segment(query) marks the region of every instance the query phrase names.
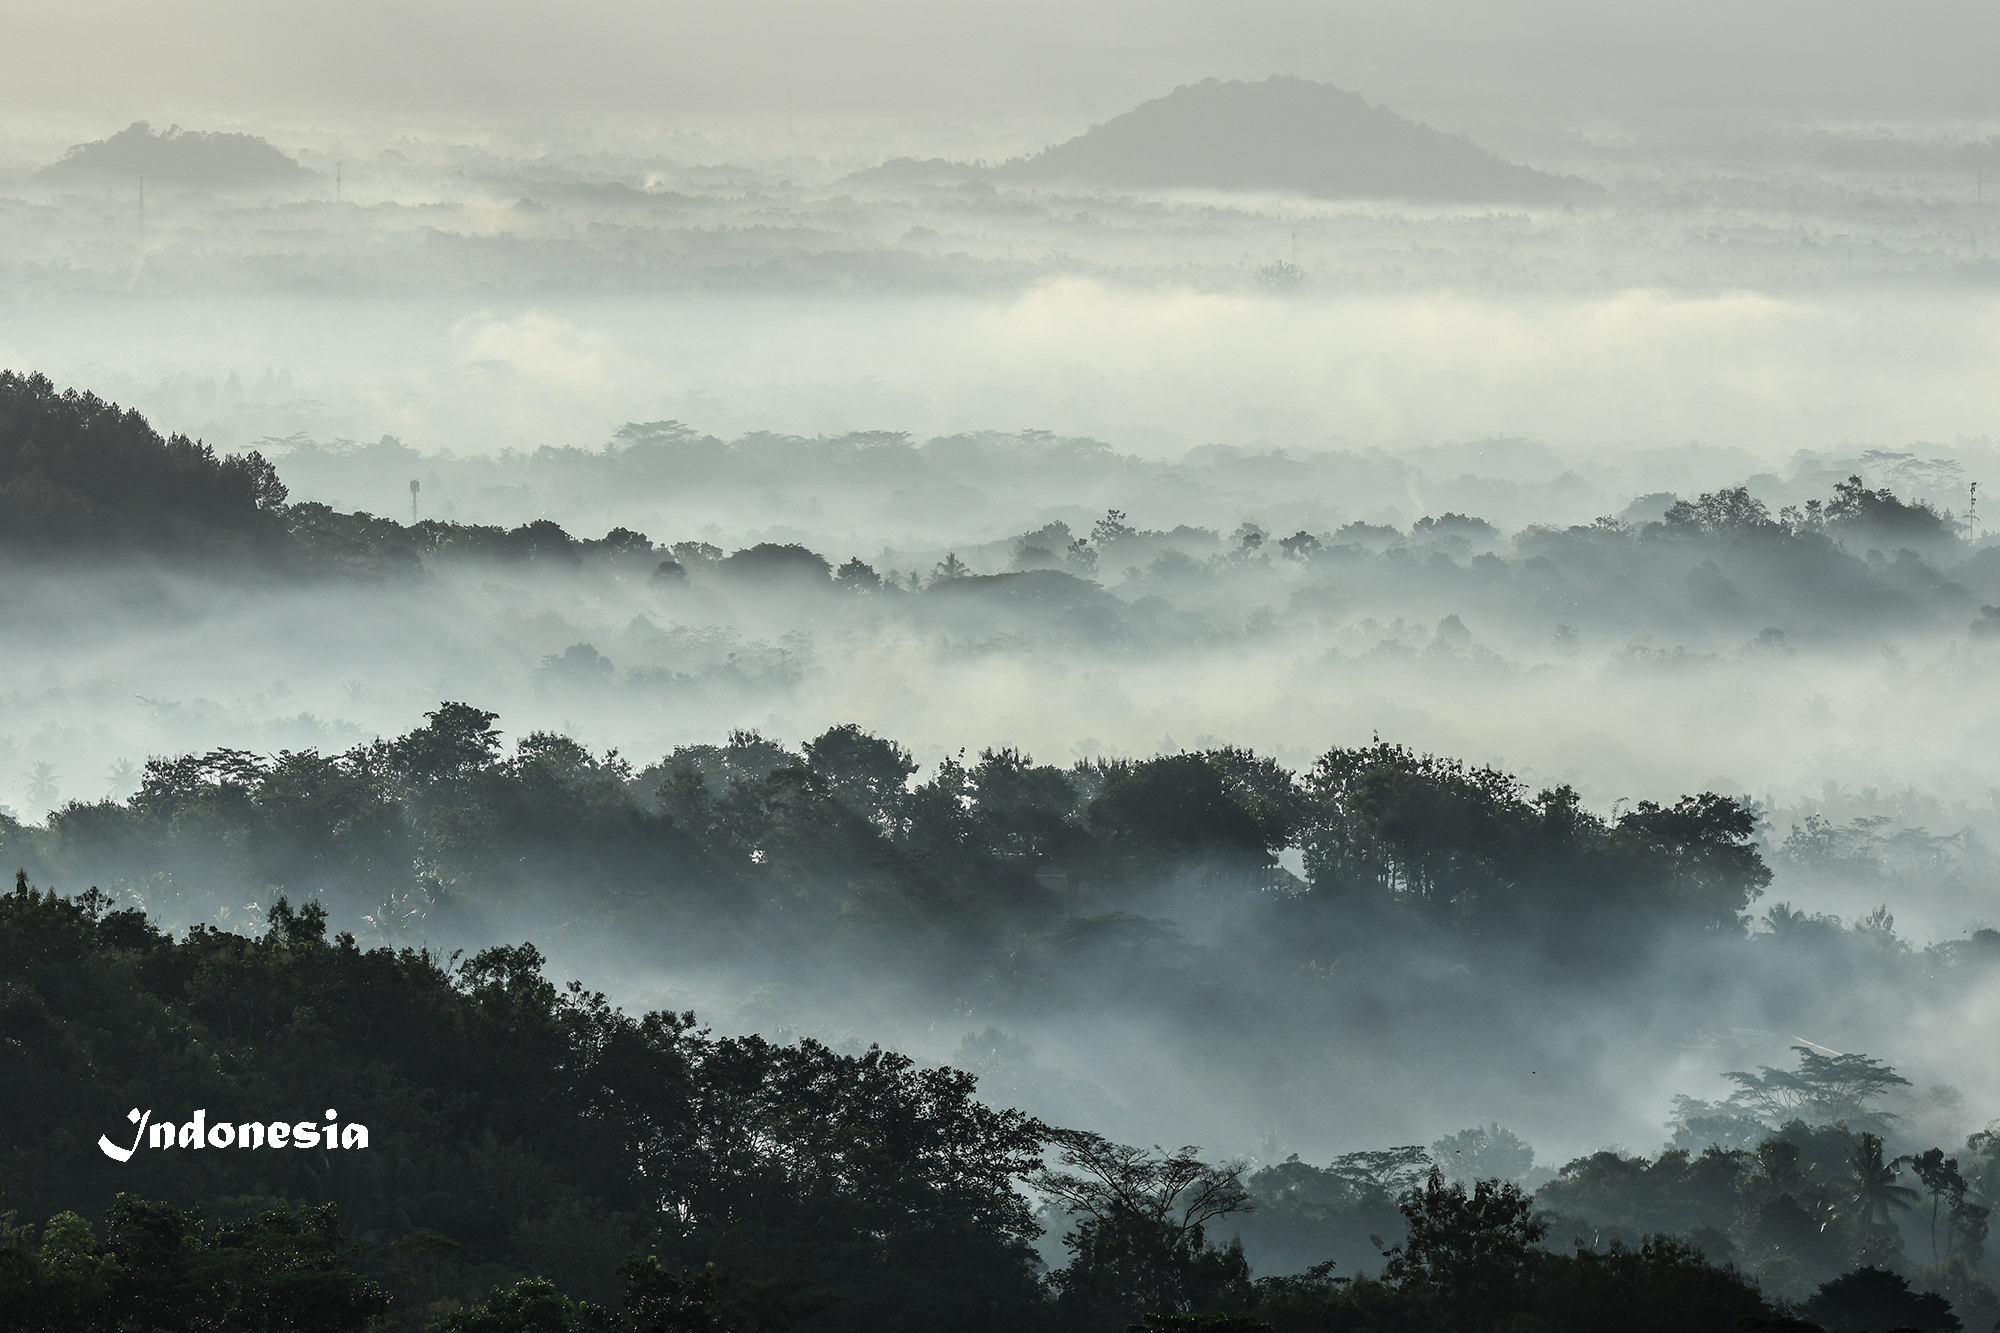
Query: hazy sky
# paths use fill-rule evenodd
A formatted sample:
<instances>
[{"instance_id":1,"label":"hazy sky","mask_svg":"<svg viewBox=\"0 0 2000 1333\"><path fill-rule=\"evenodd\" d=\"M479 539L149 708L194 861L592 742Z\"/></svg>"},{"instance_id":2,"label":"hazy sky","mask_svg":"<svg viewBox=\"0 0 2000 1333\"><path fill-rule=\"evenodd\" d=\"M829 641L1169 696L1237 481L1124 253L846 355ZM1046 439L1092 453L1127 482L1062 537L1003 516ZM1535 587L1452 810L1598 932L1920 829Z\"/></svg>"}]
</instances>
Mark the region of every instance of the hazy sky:
<instances>
[{"instance_id":1,"label":"hazy sky","mask_svg":"<svg viewBox=\"0 0 2000 1333\"><path fill-rule=\"evenodd\" d=\"M1550 121L1709 111L1798 119L1983 121L2000 105L1990 66L2000 42L2000 9L1962 1L1816 0L1469 3L1465 0L1208 3L1102 0L1083 5L1045 0L732 0L403 0L191 1L167 7L124 0L6 0L0 7L0 110L13 119L273 118L382 126L407 116L475 121L760 112L781 118L788 88L800 115L1104 117L1184 81L1285 73L1325 79L1445 121L1494 115Z\"/></svg>"}]
</instances>

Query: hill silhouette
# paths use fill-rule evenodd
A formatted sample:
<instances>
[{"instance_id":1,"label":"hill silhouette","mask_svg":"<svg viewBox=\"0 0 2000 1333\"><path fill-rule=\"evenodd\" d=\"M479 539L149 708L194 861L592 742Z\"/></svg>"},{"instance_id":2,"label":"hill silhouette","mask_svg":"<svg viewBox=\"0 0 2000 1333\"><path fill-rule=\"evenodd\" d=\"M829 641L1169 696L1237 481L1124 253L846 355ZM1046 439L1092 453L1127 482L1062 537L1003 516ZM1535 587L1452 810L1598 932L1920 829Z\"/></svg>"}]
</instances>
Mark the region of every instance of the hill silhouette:
<instances>
[{"instance_id":1,"label":"hill silhouette","mask_svg":"<svg viewBox=\"0 0 2000 1333\"><path fill-rule=\"evenodd\" d=\"M271 144L255 136L240 133L189 131L173 126L163 133L156 133L142 120L109 137L70 148L60 160L37 173L38 179L59 182L143 177L150 181L204 189L232 189L303 182L314 175Z\"/></svg>"},{"instance_id":2,"label":"hill silhouette","mask_svg":"<svg viewBox=\"0 0 2000 1333\"><path fill-rule=\"evenodd\" d=\"M34 553L50 559L86 552L145 550L160 554L207 554L240 551L265 545L283 533L275 514L287 496L274 468L258 453L218 458L210 447L179 434L163 438L141 414L77 391L58 392L46 377L0 370L0 558Z\"/></svg>"},{"instance_id":3,"label":"hill silhouette","mask_svg":"<svg viewBox=\"0 0 2000 1333\"><path fill-rule=\"evenodd\" d=\"M1274 76L1260 83L1210 80L1177 89L1066 142L997 168L996 177L1067 178L1117 186L1292 190L1331 197L1384 197L1463 202L1538 202L1568 197L1588 188L1585 183L1507 162L1461 136L1444 134L1335 87L1293 77Z\"/></svg>"}]
</instances>

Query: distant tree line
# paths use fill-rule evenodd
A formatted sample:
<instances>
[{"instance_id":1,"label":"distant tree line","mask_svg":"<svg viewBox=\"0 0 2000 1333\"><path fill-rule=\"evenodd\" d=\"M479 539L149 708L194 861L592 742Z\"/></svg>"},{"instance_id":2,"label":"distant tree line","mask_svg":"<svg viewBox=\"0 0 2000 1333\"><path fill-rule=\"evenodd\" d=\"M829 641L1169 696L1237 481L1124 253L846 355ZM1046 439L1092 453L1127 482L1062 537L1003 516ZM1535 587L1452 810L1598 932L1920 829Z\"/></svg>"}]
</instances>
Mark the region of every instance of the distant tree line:
<instances>
[{"instance_id":1,"label":"distant tree line","mask_svg":"<svg viewBox=\"0 0 2000 1333\"><path fill-rule=\"evenodd\" d=\"M1969 525L1951 513L1848 477L1826 498L1772 511L1742 486L1666 502L1657 520L1529 527L1509 538L1478 516L1444 512L1403 529L1358 520L1327 531L1277 534L1248 519L1226 537L1207 529L1144 530L1113 507L1084 534L1055 521L971 560L955 549L912 569L876 568L856 555L840 561L795 543L759 543L730 553L699 539L660 543L627 527L581 539L548 518L508 527L430 519L412 523L290 498L275 466L258 451L224 458L184 436L161 437L140 415L35 376L0 371L0 547L12 560L119 554L195 560L250 576L400 581L421 578L427 564L479 561L622 582L667 594L693 580L714 580L743 592L808 591L886 596L928 591L1077 608L1066 629L1096 646L1138 648L1187 638L1185 625L1135 634L1148 593L1177 597L1216 580L1255 580L1278 564L1298 567L1292 612L1311 618L1333 608L1448 609L1432 647L1461 653L1474 642L1458 612L1516 625L1541 624L1559 652L1576 645L1578 625L1613 634L1644 634L1687 625L1742 630L1764 648L1785 651L1787 631L1842 634L1857 626L1959 619L1985 637L2000 620L1980 608L2000 599L2000 551L1967 543ZM633 434L618 466L675 472L707 467L677 422ZM868 477L910 452L904 436L827 445ZM803 463L814 442L790 441L779 453ZM1047 452L1049 441L1022 438L1019 450Z\"/></svg>"},{"instance_id":2,"label":"distant tree line","mask_svg":"<svg viewBox=\"0 0 2000 1333\"><path fill-rule=\"evenodd\" d=\"M834 727L795 750L742 730L720 745L685 745L644 769L551 733L531 733L505 754L493 712L447 702L411 733L337 753L220 751L149 761L132 798L61 806L41 828L0 822L0 852L40 876L108 885L157 911L203 914L280 892L323 900L393 938L405 917L486 930L518 909L552 907L658 937L756 930L895 950L920 937L940 969L954 970L1020 931L1048 929L1057 920L1150 909L1171 916L1173 902L1236 903L1302 948L1332 932L1421 930L1529 944L1578 969L1611 962L1663 930L1741 936L1747 910L1771 878L1755 844L1756 812L1743 800L1709 792L1597 815L1565 784L1534 790L1508 774L1383 743L1330 750L1303 774L1240 747L1048 766L1011 747L946 759L920 781L908 750L850 724ZM1278 867L1285 848L1301 849L1303 880Z\"/></svg>"}]
</instances>

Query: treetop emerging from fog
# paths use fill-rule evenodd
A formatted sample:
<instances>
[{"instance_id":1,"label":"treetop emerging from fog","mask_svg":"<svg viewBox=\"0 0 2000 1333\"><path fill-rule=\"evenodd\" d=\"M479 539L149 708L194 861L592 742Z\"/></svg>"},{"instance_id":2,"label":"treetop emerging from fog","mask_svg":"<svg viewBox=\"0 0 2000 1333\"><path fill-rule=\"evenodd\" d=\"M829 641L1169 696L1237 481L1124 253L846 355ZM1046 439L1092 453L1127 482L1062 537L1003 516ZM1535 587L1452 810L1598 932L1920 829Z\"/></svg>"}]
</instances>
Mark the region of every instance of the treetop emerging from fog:
<instances>
[{"instance_id":1,"label":"treetop emerging from fog","mask_svg":"<svg viewBox=\"0 0 2000 1333\"><path fill-rule=\"evenodd\" d=\"M136 411L122 410L88 393L57 391L47 377L0 370L0 542L17 553L152 551L158 553L248 551L283 534L274 516L288 496L273 467L256 452L220 459L208 446L178 434L164 438Z\"/></svg>"},{"instance_id":2,"label":"treetop emerging from fog","mask_svg":"<svg viewBox=\"0 0 2000 1333\"><path fill-rule=\"evenodd\" d=\"M1771 877L1753 841L1757 815L1744 800L1708 793L1596 815L1564 784L1533 790L1509 774L1384 743L1329 750L1303 775L1239 747L1049 766L1009 747L942 762L921 782L905 749L853 726L836 726L796 751L744 731L720 745L683 746L642 770L551 733L530 733L505 755L493 712L448 702L407 735L331 755L287 752L270 758L233 750L149 761L138 793L125 803L69 804L38 829L6 824L0 850L47 873L132 881L144 865L209 865L211 892L274 885L360 912L379 902L383 867L420 866L419 884L394 890L377 914L382 929L404 914L496 921L554 866L579 910L663 923L685 913L800 930L809 921L895 936L941 930L970 944L1086 911L1113 912L1175 882L1310 933L1358 910L1555 950L1575 960L1615 957L1653 929L1735 932ZM1279 869L1275 859L1288 847L1303 849L1304 880Z\"/></svg>"}]
</instances>

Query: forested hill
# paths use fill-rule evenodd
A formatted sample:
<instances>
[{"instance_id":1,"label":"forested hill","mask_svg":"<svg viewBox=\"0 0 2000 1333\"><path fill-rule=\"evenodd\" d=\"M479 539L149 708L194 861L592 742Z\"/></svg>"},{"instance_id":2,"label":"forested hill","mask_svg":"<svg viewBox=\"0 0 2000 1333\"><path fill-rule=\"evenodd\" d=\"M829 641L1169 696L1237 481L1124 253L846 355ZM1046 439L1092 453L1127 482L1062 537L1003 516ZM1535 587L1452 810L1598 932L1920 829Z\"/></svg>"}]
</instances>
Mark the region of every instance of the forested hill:
<instances>
[{"instance_id":1,"label":"forested hill","mask_svg":"<svg viewBox=\"0 0 2000 1333\"><path fill-rule=\"evenodd\" d=\"M187 131L176 125L158 134L143 120L103 139L70 147L63 158L36 173L39 180L68 185L87 185L113 181L123 185L139 179L185 188L223 190L303 183L314 179L314 174L265 140L243 133Z\"/></svg>"},{"instance_id":2,"label":"forested hill","mask_svg":"<svg viewBox=\"0 0 2000 1333\"><path fill-rule=\"evenodd\" d=\"M282 511L287 494L273 466L257 453L219 459L210 448L181 434L163 438L141 415L72 389L59 392L45 376L0 371L0 548L15 556L71 557L88 553L144 552L159 555L207 556L263 552L283 539Z\"/></svg>"},{"instance_id":3,"label":"forested hill","mask_svg":"<svg viewBox=\"0 0 2000 1333\"><path fill-rule=\"evenodd\" d=\"M1985 1234L1956 1157L1936 1177L1956 1193L1951 1260L1915 1286L1902 1273L1901 1243L1869 1211L1898 1174L1875 1135L1792 1123L1757 1152L1663 1153L1655 1163L1604 1153L1565 1167L1549 1214L1513 1182L1448 1182L1421 1148L1352 1153L1321 1169L1293 1159L1261 1169L1130 1147L982 1103L972 1076L883 1052L713 1036L689 1014L626 1015L580 985L553 985L532 945L490 948L463 962L416 951L362 950L318 909L274 902L261 936L198 928L178 940L94 893L67 900L20 882L0 903L0 1125L8 1150L0 1165L0 1324L23 1333L357 1332L390 1328L450 1333L981 1333L1115 1333L1137 1321L1160 1333L1574 1333L1990 1327L1993 1292L1971 1271ZM1234 1230L1261 1215L1307 1250L1346 1230L1374 1231L1369 1272L1254 1276ZM1782 1280L1820 1283L1791 1318L1730 1263L1731 1234ZM1831 1068L1804 1067L1786 1086L1825 1091L1901 1082L1877 1063L1853 1056ZM1047 1222L1062 1231L1063 1263L1045 1271L1033 1245ZM335 1147L314 1129L322 1111L350 1128ZM1655 1234L1615 1244L1639 1216Z\"/></svg>"}]
</instances>

